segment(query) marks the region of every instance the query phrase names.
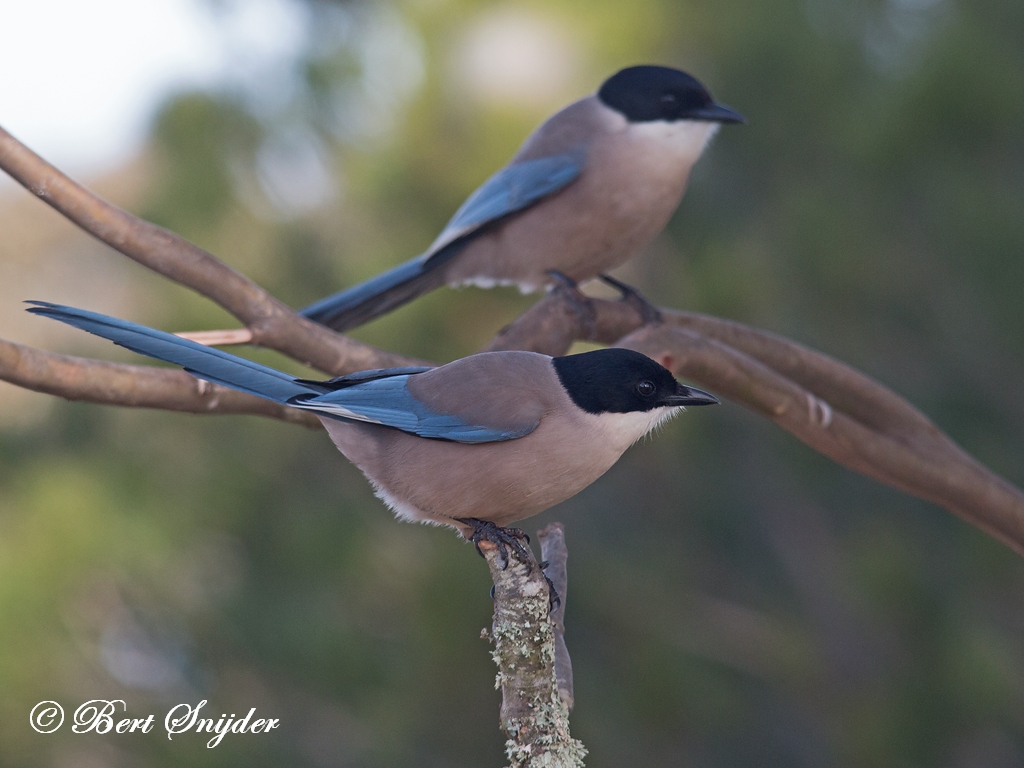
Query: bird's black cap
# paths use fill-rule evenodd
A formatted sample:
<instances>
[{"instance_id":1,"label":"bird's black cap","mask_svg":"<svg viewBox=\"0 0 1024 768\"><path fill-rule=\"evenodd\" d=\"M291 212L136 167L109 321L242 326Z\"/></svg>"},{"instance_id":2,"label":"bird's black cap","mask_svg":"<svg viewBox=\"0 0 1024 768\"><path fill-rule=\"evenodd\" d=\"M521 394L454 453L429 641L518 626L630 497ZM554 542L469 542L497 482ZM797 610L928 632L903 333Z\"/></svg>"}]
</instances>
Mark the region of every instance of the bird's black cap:
<instances>
[{"instance_id":1,"label":"bird's black cap","mask_svg":"<svg viewBox=\"0 0 1024 768\"><path fill-rule=\"evenodd\" d=\"M621 113L631 122L638 122L692 120L725 123L741 123L746 121L738 112L715 102L708 91L697 79L682 71L672 68L654 65L640 65L621 70L604 82L598 92L598 98L607 106Z\"/></svg>"},{"instance_id":2,"label":"bird's black cap","mask_svg":"<svg viewBox=\"0 0 1024 768\"><path fill-rule=\"evenodd\" d=\"M708 393L679 383L668 370L653 360L637 352L618 348L609 348L573 355L554 358L553 363L560 381L574 403L583 410L594 414L640 412L668 406L704 405L717 404L719 400Z\"/></svg>"}]
</instances>

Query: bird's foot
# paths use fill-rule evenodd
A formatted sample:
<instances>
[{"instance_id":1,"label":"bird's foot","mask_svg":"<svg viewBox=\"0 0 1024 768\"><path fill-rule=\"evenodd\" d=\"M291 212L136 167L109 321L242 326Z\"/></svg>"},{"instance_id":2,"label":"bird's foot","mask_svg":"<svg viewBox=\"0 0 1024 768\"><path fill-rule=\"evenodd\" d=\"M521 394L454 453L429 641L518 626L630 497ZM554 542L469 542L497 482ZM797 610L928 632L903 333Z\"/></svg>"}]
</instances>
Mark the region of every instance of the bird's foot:
<instances>
[{"instance_id":1,"label":"bird's foot","mask_svg":"<svg viewBox=\"0 0 1024 768\"><path fill-rule=\"evenodd\" d=\"M645 324L661 323L663 319L661 312L653 305L639 292L634 288L606 274L601 274L600 279L620 292L621 300L636 310Z\"/></svg>"},{"instance_id":2,"label":"bird's foot","mask_svg":"<svg viewBox=\"0 0 1024 768\"><path fill-rule=\"evenodd\" d=\"M529 552L519 540L524 538L528 544L531 540L525 532L517 528L507 528L501 527L492 522L473 518L454 518L457 521L474 529L469 539L474 543L479 554L483 557L483 553L480 548L480 542L487 541L495 544L502 558L502 571L506 568L509 562L508 550L510 547L519 560L532 570L532 558Z\"/></svg>"},{"instance_id":3,"label":"bird's foot","mask_svg":"<svg viewBox=\"0 0 1024 768\"><path fill-rule=\"evenodd\" d=\"M577 282L558 270L548 270L548 274L553 280L552 292L560 294L578 318L588 338L594 338L596 334L597 314L591 298L580 290Z\"/></svg>"}]
</instances>

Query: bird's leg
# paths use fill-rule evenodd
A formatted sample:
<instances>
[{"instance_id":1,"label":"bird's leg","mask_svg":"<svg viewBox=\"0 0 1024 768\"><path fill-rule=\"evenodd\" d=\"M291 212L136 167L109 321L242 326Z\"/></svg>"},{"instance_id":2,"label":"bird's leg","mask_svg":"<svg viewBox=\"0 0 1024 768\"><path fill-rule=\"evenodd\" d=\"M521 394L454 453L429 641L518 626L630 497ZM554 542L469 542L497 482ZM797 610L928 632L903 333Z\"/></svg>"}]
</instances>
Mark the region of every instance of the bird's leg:
<instances>
[{"instance_id":1,"label":"bird's leg","mask_svg":"<svg viewBox=\"0 0 1024 768\"><path fill-rule=\"evenodd\" d=\"M529 536L519 528L503 528L491 522L475 518L455 518L455 520L473 529L470 539L474 544L479 554L483 556L479 546L481 541L490 541L496 545L502 557L504 564L503 569L507 566L509 559L507 547L511 548L521 562L532 568L532 557L519 540L524 539L529 543Z\"/></svg>"},{"instance_id":2,"label":"bird's leg","mask_svg":"<svg viewBox=\"0 0 1024 768\"><path fill-rule=\"evenodd\" d=\"M619 291L621 295L621 299L636 310L645 324L661 323L663 319L660 311L656 307L649 303L645 297L634 288L606 274L598 276L604 282Z\"/></svg>"},{"instance_id":3,"label":"bird's leg","mask_svg":"<svg viewBox=\"0 0 1024 768\"><path fill-rule=\"evenodd\" d=\"M597 314L591 299L580 290L577 282L558 270L548 270L547 274L553 279L552 292L559 293L577 315L589 339L596 336L596 326Z\"/></svg>"}]
</instances>

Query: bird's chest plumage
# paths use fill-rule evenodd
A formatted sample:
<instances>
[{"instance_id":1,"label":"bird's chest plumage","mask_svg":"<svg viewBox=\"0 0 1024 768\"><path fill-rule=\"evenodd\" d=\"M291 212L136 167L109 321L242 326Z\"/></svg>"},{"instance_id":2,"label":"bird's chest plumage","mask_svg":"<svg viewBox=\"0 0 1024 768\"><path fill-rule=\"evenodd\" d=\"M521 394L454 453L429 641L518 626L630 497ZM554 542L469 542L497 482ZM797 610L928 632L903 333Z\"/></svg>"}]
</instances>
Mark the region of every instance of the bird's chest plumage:
<instances>
[{"instance_id":1,"label":"bird's chest plumage","mask_svg":"<svg viewBox=\"0 0 1024 768\"><path fill-rule=\"evenodd\" d=\"M538 513L578 493L606 472L629 446L663 417L664 413L622 414L608 420L579 412L571 415L553 414L546 416L534 432L518 440L472 445L423 439L374 425L324 422L336 444L369 478L381 496L402 518L448 524L456 517L478 517L504 526Z\"/></svg>"}]
</instances>

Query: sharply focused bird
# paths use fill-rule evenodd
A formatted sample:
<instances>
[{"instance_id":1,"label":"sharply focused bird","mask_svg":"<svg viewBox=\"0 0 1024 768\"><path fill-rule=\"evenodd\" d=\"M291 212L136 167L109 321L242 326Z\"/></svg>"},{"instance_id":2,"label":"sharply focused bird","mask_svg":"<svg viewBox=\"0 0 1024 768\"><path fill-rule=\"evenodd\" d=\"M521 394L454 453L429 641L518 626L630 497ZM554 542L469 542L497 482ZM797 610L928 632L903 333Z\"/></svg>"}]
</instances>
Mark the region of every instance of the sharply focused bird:
<instances>
[{"instance_id":1,"label":"sharply focused bird","mask_svg":"<svg viewBox=\"0 0 1024 768\"><path fill-rule=\"evenodd\" d=\"M685 72L662 66L644 65L623 69L605 81L597 92L558 111L529 136L513 159L473 193L423 254L370 280L319 301L300 311L305 317L338 330L354 328L442 285L516 285L526 292L550 285L555 279L588 280L625 263L654 240L679 204L691 170L720 124L745 121L738 112L715 102L703 84Z\"/></svg>"},{"instance_id":2,"label":"sharply focused bird","mask_svg":"<svg viewBox=\"0 0 1024 768\"><path fill-rule=\"evenodd\" d=\"M27 311L49 317L102 337L138 353L176 364L196 377L316 414L340 451L365 474L381 499L402 519L452 526L473 541L494 537L511 544L503 527L541 512L581 491L605 473L630 445L686 406L717 404L715 396L679 383L667 369L638 352L613 348L554 358L531 352L510 351L475 354L436 368L414 367L363 371L323 382L300 379L246 359L131 322L83 310L42 302Z\"/></svg>"}]
</instances>

